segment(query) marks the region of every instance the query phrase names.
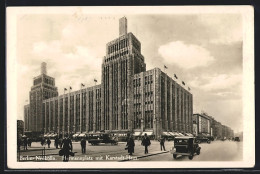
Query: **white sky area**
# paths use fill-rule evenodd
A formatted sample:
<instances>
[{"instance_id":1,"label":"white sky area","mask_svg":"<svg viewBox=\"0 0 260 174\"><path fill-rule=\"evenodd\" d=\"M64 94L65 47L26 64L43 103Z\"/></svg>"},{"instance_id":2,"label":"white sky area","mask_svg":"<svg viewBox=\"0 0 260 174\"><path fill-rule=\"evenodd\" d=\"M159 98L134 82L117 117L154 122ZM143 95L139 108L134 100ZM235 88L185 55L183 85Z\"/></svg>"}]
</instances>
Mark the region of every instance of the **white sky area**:
<instances>
[{"instance_id":1,"label":"white sky area","mask_svg":"<svg viewBox=\"0 0 260 174\"><path fill-rule=\"evenodd\" d=\"M18 119L23 119L24 113L23 106L28 103L30 87L33 85L33 77L40 75L40 66L43 61L47 63L47 74L55 78L59 93L63 95L63 89L71 86L73 91L80 89L80 84L84 83L86 88L94 85L94 78L98 80L97 84L101 84L101 69L102 59L105 55L106 51L106 44L119 36L119 18L126 16L128 21L128 32L131 32L138 38L142 45L142 54L144 55L147 66L147 70L158 67L164 70L164 64L169 68L165 72L173 78L175 73L178 77L178 80L185 82L186 87L190 87L193 95L193 109L194 113L199 113L203 110L218 121L225 125L230 126L235 132L243 130L242 103L242 66L243 26L241 14L174 14L170 15L166 14L155 14L127 15L123 14L113 15L87 15L79 11L69 14L45 14L23 15L19 16L17 26L17 56L18 68L17 72L19 88L17 93L18 95Z\"/></svg>"}]
</instances>

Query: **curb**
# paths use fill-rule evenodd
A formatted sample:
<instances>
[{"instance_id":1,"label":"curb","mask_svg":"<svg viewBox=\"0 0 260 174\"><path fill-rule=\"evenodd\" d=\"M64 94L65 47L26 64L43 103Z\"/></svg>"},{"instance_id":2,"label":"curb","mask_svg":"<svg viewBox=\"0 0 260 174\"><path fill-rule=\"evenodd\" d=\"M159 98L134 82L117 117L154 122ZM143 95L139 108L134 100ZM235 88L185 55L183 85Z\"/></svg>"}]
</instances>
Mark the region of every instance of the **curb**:
<instances>
[{"instance_id":1,"label":"curb","mask_svg":"<svg viewBox=\"0 0 260 174\"><path fill-rule=\"evenodd\" d=\"M36 151L40 151L45 150L42 148L43 149L38 148L40 149L32 149L24 150L20 150L20 152L27 152ZM56 148L45 148L46 151L47 150L55 150ZM58 150L59 149L57 149L57 150ZM17 150L17 152L18 152L18 151Z\"/></svg>"},{"instance_id":2,"label":"curb","mask_svg":"<svg viewBox=\"0 0 260 174\"><path fill-rule=\"evenodd\" d=\"M137 159L143 158L147 157L161 154L170 152L168 151L162 151L164 152L160 152L146 155L140 156L137 157ZM130 161L133 159L127 159L125 160L118 161L121 162Z\"/></svg>"}]
</instances>

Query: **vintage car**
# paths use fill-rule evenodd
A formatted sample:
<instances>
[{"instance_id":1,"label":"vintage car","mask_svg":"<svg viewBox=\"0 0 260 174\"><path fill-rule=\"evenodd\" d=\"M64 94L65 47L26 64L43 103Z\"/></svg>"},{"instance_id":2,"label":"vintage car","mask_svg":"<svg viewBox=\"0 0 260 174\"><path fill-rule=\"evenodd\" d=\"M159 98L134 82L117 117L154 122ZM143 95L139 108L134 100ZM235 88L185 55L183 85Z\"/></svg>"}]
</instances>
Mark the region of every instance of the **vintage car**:
<instances>
[{"instance_id":1,"label":"vintage car","mask_svg":"<svg viewBox=\"0 0 260 174\"><path fill-rule=\"evenodd\" d=\"M240 142L240 138L239 137L235 137L234 140L235 141L236 141Z\"/></svg>"},{"instance_id":2,"label":"vintage car","mask_svg":"<svg viewBox=\"0 0 260 174\"><path fill-rule=\"evenodd\" d=\"M101 143L116 145L118 144L118 141L116 137L110 136L110 134L106 133L99 133L95 134L92 134L92 136L89 136L88 143L90 143L92 145L97 145Z\"/></svg>"},{"instance_id":3,"label":"vintage car","mask_svg":"<svg viewBox=\"0 0 260 174\"><path fill-rule=\"evenodd\" d=\"M191 137L185 136L183 137L175 137L174 142L174 147L172 147L170 151L172 155L173 153L173 158L176 159L177 157L177 155L189 156L189 159L192 160L194 155L195 154L199 155L200 153L201 147L196 143L196 139L195 137Z\"/></svg>"},{"instance_id":4,"label":"vintage car","mask_svg":"<svg viewBox=\"0 0 260 174\"><path fill-rule=\"evenodd\" d=\"M202 136L197 136L196 138L196 142L199 144L203 142L207 142L209 145L211 142L211 141L210 137Z\"/></svg>"}]
</instances>

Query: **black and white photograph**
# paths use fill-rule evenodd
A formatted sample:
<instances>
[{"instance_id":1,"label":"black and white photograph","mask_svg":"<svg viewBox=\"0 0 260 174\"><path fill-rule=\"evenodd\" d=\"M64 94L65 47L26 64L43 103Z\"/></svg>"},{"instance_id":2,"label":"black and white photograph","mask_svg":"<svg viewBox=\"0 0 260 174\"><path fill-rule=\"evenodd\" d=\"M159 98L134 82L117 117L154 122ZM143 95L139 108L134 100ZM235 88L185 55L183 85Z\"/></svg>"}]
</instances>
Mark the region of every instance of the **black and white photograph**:
<instances>
[{"instance_id":1,"label":"black and white photograph","mask_svg":"<svg viewBox=\"0 0 260 174\"><path fill-rule=\"evenodd\" d=\"M112 6L51 7L11 7L7 8L7 118L7 166L14 169L25 168L82 168L86 169L97 168L164 168L253 167L255 163L254 62L254 9L250 6Z\"/></svg>"}]
</instances>

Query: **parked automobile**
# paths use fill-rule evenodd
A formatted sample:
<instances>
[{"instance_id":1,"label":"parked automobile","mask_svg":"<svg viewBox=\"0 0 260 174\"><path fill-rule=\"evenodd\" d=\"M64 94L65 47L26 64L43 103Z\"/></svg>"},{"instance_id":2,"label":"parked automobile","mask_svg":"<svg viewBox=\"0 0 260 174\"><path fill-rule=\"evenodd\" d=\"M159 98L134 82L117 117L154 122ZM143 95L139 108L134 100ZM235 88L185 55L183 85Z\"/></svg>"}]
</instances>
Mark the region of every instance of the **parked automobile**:
<instances>
[{"instance_id":1,"label":"parked automobile","mask_svg":"<svg viewBox=\"0 0 260 174\"><path fill-rule=\"evenodd\" d=\"M92 145L97 145L101 143L109 144L110 142L113 145L117 145L118 143L118 139L115 137L109 135L111 134L105 133L98 133L92 136L91 137L88 141L88 143L90 143Z\"/></svg>"},{"instance_id":2,"label":"parked automobile","mask_svg":"<svg viewBox=\"0 0 260 174\"><path fill-rule=\"evenodd\" d=\"M173 156L174 159L178 158L177 157L177 155L189 156L189 159L192 160L194 155L196 154L198 155L200 154L201 146L200 148L197 142L196 144L196 139L195 137L191 137L185 136L183 137L175 137L174 142L174 147L172 147L170 151Z\"/></svg>"},{"instance_id":3,"label":"parked automobile","mask_svg":"<svg viewBox=\"0 0 260 174\"><path fill-rule=\"evenodd\" d=\"M240 142L240 138L239 137L235 137L234 140L235 141L236 141Z\"/></svg>"},{"instance_id":4,"label":"parked automobile","mask_svg":"<svg viewBox=\"0 0 260 174\"><path fill-rule=\"evenodd\" d=\"M199 144L203 142L207 142L209 145L211 142L211 141L209 137L201 136L197 136L196 138L196 142Z\"/></svg>"}]
</instances>

